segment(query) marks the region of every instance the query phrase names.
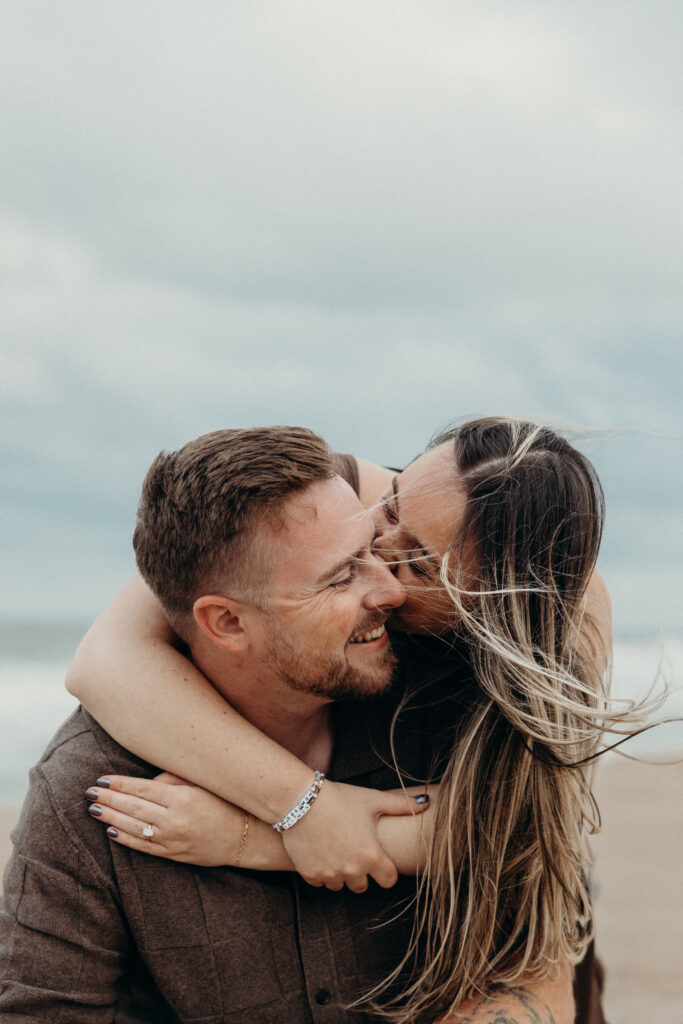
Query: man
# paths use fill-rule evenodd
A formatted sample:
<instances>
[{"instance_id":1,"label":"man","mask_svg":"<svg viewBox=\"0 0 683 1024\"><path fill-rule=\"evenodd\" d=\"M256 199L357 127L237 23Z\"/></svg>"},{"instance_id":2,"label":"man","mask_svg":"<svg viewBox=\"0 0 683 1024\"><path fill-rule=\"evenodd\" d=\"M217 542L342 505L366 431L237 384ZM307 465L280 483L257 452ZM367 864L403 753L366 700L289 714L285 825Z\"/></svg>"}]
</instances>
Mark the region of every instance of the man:
<instances>
[{"instance_id":1,"label":"man","mask_svg":"<svg viewBox=\"0 0 683 1024\"><path fill-rule=\"evenodd\" d=\"M410 928L409 914L396 915L396 907L415 890L405 878L392 891L373 886L362 895L310 887L293 873L205 869L152 858L108 842L103 829L84 813L83 789L103 771L151 776L155 771L121 748L81 709L61 729L34 770L5 882L5 902L0 924L0 1020L137 1023L145 1021L259 1024L333 1024L371 1019L345 1007L384 976L401 957ZM309 764L339 779L384 790L397 784L388 755L387 725L394 660L383 625L389 610L402 602L403 593L385 564L373 555L374 527L349 486L335 474L333 460L322 439L298 427L216 432L156 460L146 479L134 542L139 566L198 665L220 693L258 727ZM536 1021L571 1021L567 980L473 1006L468 1020ZM419 777L432 755L429 737L415 729L400 744L400 767ZM346 700L366 698L362 719Z\"/></svg>"}]
</instances>

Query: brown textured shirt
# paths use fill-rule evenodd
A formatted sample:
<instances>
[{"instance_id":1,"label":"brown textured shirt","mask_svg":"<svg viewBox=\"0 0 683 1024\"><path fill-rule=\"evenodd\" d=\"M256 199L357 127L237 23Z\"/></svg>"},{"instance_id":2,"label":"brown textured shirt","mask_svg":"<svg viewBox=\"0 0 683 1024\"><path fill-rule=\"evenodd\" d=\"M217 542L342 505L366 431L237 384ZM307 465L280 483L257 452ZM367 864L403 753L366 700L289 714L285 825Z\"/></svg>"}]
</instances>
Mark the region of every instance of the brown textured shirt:
<instances>
[{"instance_id":1,"label":"brown textured shirt","mask_svg":"<svg viewBox=\"0 0 683 1024\"><path fill-rule=\"evenodd\" d=\"M4 905L0 902L0 1022L91 1024L222 1024L336 1024L371 1021L369 1015L347 1012L343 1007L386 975L403 953L410 926L410 908L388 927L381 922L408 903L414 891L415 880L405 877L389 892L372 884L367 894L335 893L307 886L297 875L195 867L154 858L108 842L103 825L87 815L84 791L103 771L151 776L156 771L116 744L81 708L62 727L31 774L31 787L13 838L15 849L5 875ZM387 743L392 697L364 704L336 706L337 731L331 778L384 789L396 784ZM402 768L420 778L431 768L435 736L444 718L443 708L407 714L397 736ZM604 1024L600 1003L600 973L591 951L576 973L577 1024Z\"/></svg>"},{"instance_id":2,"label":"brown textured shirt","mask_svg":"<svg viewBox=\"0 0 683 1024\"><path fill-rule=\"evenodd\" d=\"M371 1019L343 1007L386 975L403 951L410 926L409 912L391 926L377 927L414 893L415 879L403 878L392 891L373 885L362 895L310 887L293 873L268 873L187 866L141 854L108 841L103 826L87 814L84 789L105 772L152 775L156 772L115 743L82 708L64 724L31 774L31 787L13 838L15 849L6 872L4 904L0 917L0 1020L36 1024L49 1021L129 1024L177 1022L200 1024L338 1024ZM397 785L397 776L386 764L390 697L362 704L337 706L335 747L330 777L382 789ZM400 739L402 769L419 774L431 757L429 735L414 723Z\"/></svg>"}]
</instances>

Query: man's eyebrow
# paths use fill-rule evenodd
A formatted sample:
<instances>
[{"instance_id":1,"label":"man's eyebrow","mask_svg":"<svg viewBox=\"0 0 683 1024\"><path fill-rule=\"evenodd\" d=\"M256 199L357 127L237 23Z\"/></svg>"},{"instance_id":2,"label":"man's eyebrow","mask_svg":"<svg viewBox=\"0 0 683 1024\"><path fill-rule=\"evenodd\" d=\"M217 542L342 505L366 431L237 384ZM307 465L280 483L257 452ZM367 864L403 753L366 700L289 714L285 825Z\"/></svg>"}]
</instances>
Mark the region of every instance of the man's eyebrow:
<instances>
[{"instance_id":1,"label":"man's eyebrow","mask_svg":"<svg viewBox=\"0 0 683 1024\"><path fill-rule=\"evenodd\" d=\"M408 546L411 551L416 553L438 572L441 570L441 564L439 560L429 553L428 549L416 538L414 534L407 532L406 541ZM393 496L394 511L397 517L400 518L399 498L398 489L398 474L392 478L391 485Z\"/></svg>"},{"instance_id":2,"label":"man's eyebrow","mask_svg":"<svg viewBox=\"0 0 683 1024\"><path fill-rule=\"evenodd\" d=\"M316 586L324 586L337 576L363 559L364 555L371 549L379 533L377 526L373 523L373 531L372 538L361 548L354 553L347 555L334 566L325 572L316 582Z\"/></svg>"}]
</instances>

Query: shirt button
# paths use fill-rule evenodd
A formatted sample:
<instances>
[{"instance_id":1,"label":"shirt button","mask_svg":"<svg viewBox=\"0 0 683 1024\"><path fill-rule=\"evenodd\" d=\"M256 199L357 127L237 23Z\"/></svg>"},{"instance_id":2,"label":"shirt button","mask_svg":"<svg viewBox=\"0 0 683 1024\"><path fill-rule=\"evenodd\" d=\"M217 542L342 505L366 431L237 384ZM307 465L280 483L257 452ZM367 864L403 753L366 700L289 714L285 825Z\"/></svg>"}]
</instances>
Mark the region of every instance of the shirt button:
<instances>
[{"instance_id":1,"label":"shirt button","mask_svg":"<svg viewBox=\"0 0 683 1024\"><path fill-rule=\"evenodd\" d=\"M322 988L316 993L315 1000L317 1004L321 1005L325 1005L329 1003L331 999L331 993L326 989Z\"/></svg>"}]
</instances>

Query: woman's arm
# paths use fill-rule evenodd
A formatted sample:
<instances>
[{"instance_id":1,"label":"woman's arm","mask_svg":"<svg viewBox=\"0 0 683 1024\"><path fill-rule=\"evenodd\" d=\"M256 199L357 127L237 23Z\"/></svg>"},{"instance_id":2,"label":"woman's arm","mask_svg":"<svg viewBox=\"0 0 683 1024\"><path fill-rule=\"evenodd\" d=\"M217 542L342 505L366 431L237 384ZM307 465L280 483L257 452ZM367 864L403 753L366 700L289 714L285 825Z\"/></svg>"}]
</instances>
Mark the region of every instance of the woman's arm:
<instances>
[{"instance_id":1,"label":"woman's arm","mask_svg":"<svg viewBox=\"0 0 683 1024\"><path fill-rule=\"evenodd\" d=\"M359 481L359 498L362 504L368 509L373 507L390 486L395 473L394 471L361 458L356 459Z\"/></svg>"},{"instance_id":2,"label":"woman's arm","mask_svg":"<svg viewBox=\"0 0 683 1024\"><path fill-rule=\"evenodd\" d=\"M244 806L252 814L267 822L277 821L295 805L311 784L311 769L252 726L234 711L187 658L175 647L176 638L158 602L139 575L131 581L100 616L80 644L67 676L67 687L119 743L150 762ZM393 885L398 873L376 839L375 824L380 814L405 813L405 803L373 790L364 802L349 799L346 788L327 782L314 810L285 835L285 844L298 870L309 880L330 885L345 883L354 888L365 883L368 872L381 886ZM391 473L364 461L359 466L360 490L368 504L377 499ZM351 846L351 834L361 839Z\"/></svg>"},{"instance_id":3,"label":"woman's arm","mask_svg":"<svg viewBox=\"0 0 683 1024\"><path fill-rule=\"evenodd\" d=\"M250 724L233 709L188 659L172 646L174 636L157 600L139 576L127 585L92 626L79 647L67 677L67 687L119 743L145 760L245 807L255 817L272 823L281 819L301 798L311 784L313 770ZM364 789L364 799L359 800L352 789L327 780L312 811L285 834L285 845L297 869L309 882L339 889L344 883L355 891L367 886L367 874L385 888L394 884L399 873L377 839L376 822L381 814L407 814L407 805L393 794Z\"/></svg>"},{"instance_id":4,"label":"woman's arm","mask_svg":"<svg viewBox=\"0 0 683 1024\"><path fill-rule=\"evenodd\" d=\"M601 678L609 667L612 645L612 613L610 596L606 584L599 571L595 569L590 578L584 597L584 616L581 626L581 636L584 646L584 652L593 662Z\"/></svg>"},{"instance_id":5,"label":"woman's arm","mask_svg":"<svg viewBox=\"0 0 683 1024\"><path fill-rule=\"evenodd\" d=\"M196 667L174 646L179 643L156 597L138 574L124 587L86 633L67 672L66 687L120 744L147 760L212 791L227 800L236 800L264 821L278 821L309 788L312 770L246 721L224 700ZM392 472L365 460L358 460L360 496L368 505L378 500Z\"/></svg>"},{"instance_id":6,"label":"woman's arm","mask_svg":"<svg viewBox=\"0 0 683 1024\"><path fill-rule=\"evenodd\" d=\"M211 789L226 800L240 798L252 813L265 820L276 821L297 802L310 785L311 770L239 715L185 656L174 645L177 640L157 600L139 575L130 581L95 622L82 641L67 674L66 686L121 745L152 763Z\"/></svg>"},{"instance_id":7,"label":"woman's arm","mask_svg":"<svg viewBox=\"0 0 683 1024\"><path fill-rule=\"evenodd\" d=\"M245 812L202 788L188 785L184 780L165 774L154 780L112 775L100 779L85 793L91 815L107 825L109 837L121 845L167 859L206 866L236 866L258 870L295 870L294 864L285 849L282 836L257 818L249 817L247 824ZM416 874L424 868L431 836L432 813L418 814L421 805L417 801L424 798L425 787L410 787L405 790L394 790L388 795L405 803L406 815L402 817L386 816L378 817L377 829L381 845L402 874ZM362 802L371 790L339 784L339 788L349 791L349 799ZM143 832L144 827L152 827L153 837L145 838ZM362 837L352 833L351 838L356 845Z\"/></svg>"}]
</instances>

